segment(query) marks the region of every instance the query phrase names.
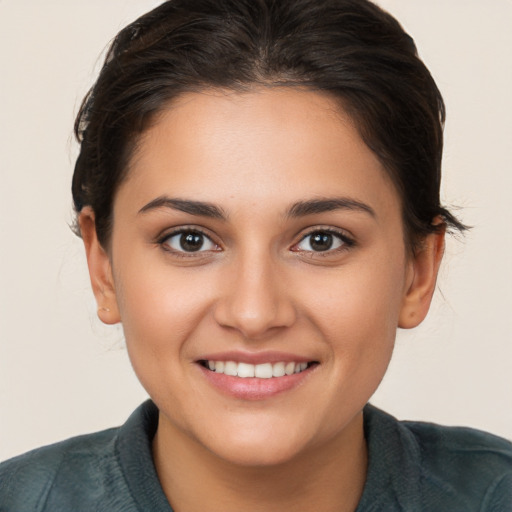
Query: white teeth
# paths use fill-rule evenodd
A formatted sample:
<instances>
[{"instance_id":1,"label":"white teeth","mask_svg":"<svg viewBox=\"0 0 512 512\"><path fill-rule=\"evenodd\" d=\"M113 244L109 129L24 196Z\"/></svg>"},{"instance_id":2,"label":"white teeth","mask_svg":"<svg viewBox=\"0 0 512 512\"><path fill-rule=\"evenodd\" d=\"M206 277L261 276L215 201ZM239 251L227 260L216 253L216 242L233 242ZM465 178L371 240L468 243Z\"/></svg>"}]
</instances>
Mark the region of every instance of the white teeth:
<instances>
[{"instance_id":1,"label":"white teeth","mask_svg":"<svg viewBox=\"0 0 512 512\"><path fill-rule=\"evenodd\" d=\"M255 365L255 377L260 378L272 378L272 374L273 372L271 363L263 363L265 364L261 364Z\"/></svg>"},{"instance_id":2,"label":"white teeth","mask_svg":"<svg viewBox=\"0 0 512 512\"><path fill-rule=\"evenodd\" d=\"M236 363L232 361L226 361L224 367L224 374L232 376L237 376L237 363Z\"/></svg>"},{"instance_id":3,"label":"white teeth","mask_svg":"<svg viewBox=\"0 0 512 512\"><path fill-rule=\"evenodd\" d=\"M298 363L290 362L286 363L282 362L274 363L266 363L254 365L242 362L238 363L231 361L213 361L209 360L205 364L210 370L230 376L237 376L241 378L251 378L253 377L265 379L282 377L286 375L290 375L304 371L308 366L306 362Z\"/></svg>"},{"instance_id":4,"label":"white teeth","mask_svg":"<svg viewBox=\"0 0 512 512\"><path fill-rule=\"evenodd\" d=\"M286 375L290 375L294 373L295 369L295 363L291 362L286 364L285 371Z\"/></svg>"},{"instance_id":5,"label":"white teeth","mask_svg":"<svg viewBox=\"0 0 512 512\"><path fill-rule=\"evenodd\" d=\"M275 377L281 377L285 375L285 364L283 363L277 363L272 366L272 376Z\"/></svg>"},{"instance_id":6,"label":"white teeth","mask_svg":"<svg viewBox=\"0 0 512 512\"><path fill-rule=\"evenodd\" d=\"M240 377L245 378L254 377L255 375L255 369L254 365L243 363L238 363L237 375Z\"/></svg>"}]
</instances>

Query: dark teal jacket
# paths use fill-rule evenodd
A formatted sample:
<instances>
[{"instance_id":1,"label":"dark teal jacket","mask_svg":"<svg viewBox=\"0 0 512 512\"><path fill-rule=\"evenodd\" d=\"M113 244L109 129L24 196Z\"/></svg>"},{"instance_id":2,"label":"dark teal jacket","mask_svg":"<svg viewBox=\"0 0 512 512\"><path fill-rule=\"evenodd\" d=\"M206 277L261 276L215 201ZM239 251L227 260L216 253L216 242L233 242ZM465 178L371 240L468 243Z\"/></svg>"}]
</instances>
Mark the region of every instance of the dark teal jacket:
<instances>
[{"instance_id":1,"label":"dark teal jacket","mask_svg":"<svg viewBox=\"0 0 512 512\"><path fill-rule=\"evenodd\" d=\"M364 492L356 512L512 512L512 444L505 440L473 429L447 427L417 422L401 422L368 404L364 411L365 431L369 448L369 467ZM150 400L136 410L122 427L75 438L30 452L0 464L0 512L173 512L158 481L151 455L151 442L158 422L158 410Z\"/></svg>"}]
</instances>

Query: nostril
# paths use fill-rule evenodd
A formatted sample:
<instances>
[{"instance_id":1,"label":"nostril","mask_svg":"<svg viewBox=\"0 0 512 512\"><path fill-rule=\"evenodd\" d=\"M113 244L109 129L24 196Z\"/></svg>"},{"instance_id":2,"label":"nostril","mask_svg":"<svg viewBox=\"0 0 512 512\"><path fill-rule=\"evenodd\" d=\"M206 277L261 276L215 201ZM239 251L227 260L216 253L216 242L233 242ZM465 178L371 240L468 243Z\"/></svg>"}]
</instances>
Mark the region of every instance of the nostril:
<instances>
[{"instance_id":1,"label":"nostril","mask_svg":"<svg viewBox=\"0 0 512 512\"><path fill-rule=\"evenodd\" d=\"M247 298L236 296L232 298L224 300L215 307L214 318L221 327L234 329L240 332L244 338L249 340L263 338L279 329L290 327L295 321L296 315L293 306L286 301L286 299L281 299L277 304L275 300L264 300L255 296Z\"/></svg>"}]
</instances>

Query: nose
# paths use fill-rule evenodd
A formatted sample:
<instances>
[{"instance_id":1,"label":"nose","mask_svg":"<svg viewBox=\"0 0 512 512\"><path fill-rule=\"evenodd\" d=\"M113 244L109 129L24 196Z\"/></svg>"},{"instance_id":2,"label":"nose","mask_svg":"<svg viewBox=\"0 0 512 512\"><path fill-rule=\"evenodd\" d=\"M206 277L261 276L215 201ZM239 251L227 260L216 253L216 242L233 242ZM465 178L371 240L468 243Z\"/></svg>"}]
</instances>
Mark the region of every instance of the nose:
<instances>
[{"instance_id":1,"label":"nose","mask_svg":"<svg viewBox=\"0 0 512 512\"><path fill-rule=\"evenodd\" d=\"M262 339L279 330L290 326L296 321L296 311L286 285L283 274L269 255L257 255L253 254L246 258L240 258L232 262L224 277L221 287L221 293L215 307L214 314L216 322L221 326L239 331L244 338L250 340Z\"/></svg>"}]
</instances>

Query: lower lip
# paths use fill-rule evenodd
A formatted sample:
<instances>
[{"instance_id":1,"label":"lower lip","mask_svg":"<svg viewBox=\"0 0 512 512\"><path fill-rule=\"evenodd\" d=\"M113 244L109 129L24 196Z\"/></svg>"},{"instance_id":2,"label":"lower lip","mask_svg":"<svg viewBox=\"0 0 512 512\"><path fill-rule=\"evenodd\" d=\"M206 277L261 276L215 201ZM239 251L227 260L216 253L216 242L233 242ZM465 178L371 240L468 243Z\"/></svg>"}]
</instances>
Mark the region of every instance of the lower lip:
<instances>
[{"instance_id":1,"label":"lower lip","mask_svg":"<svg viewBox=\"0 0 512 512\"><path fill-rule=\"evenodd\" d=\"M301 385L306 380L318 365L314 365L299 373L293 374L288 376L276 377L266 379L256 378L243 378L217 373L206 368L200 364L198 364L201 371L210 384L223 393L236 398L246 400L264 400L293 389Z\"/></svg>"}]
</instances>

